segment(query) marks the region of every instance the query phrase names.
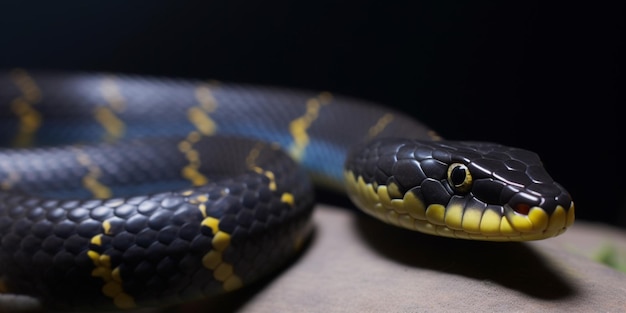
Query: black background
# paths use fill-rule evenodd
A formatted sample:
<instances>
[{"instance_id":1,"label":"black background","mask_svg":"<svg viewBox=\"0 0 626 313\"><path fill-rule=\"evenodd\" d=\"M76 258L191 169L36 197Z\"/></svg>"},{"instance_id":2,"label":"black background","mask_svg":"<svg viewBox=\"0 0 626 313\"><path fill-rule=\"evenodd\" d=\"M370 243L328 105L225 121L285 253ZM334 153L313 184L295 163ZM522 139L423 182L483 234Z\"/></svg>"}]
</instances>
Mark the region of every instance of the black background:
<instances>
[{"instance_id":1,"label":"black background","mask_svg":"<svg viewBox=\"0 0 626 313\"><path fill-rule=\"evenodd\" d=\"M13 1L0 4L0 68L24 67L69 70L95 70L221 80L326 90L376 101L401 109L425 122L446 138L493 141L537 151L554 178L565 186L574 197L578 218L626 226L625 166L616 149L624 143L616 104L624 104L624 83L617 79L622 74L624 7L589 2L556 4L539 1L510 2L442 1L274 1L202 1L146 1Z\"/></svg>"}]
</instances>

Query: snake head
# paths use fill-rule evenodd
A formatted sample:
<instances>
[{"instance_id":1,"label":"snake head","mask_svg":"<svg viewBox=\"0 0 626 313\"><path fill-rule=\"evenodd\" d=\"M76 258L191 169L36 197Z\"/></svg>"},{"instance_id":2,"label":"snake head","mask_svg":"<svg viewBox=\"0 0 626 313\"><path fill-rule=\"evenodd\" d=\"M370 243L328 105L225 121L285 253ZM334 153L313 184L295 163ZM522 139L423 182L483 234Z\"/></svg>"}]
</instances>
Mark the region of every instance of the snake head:
<instances>
[{"instance_id":1,"label":"snake head","mask_svg":"<svg viewBox=\"0 0 626 313\"><path fill-rule=\"evenodd\" d=\"M385 139L358 148L359 152L352 152L346 164L347 189L352 200L364 211L392 224L428 233L459 238L498 241L516 241L541 239L555 236L563 232L574 222L574 205L568 192L551 178L537 155L530 151L491 143L477 142L397 140Z\"/></svg>"}]
</instances>

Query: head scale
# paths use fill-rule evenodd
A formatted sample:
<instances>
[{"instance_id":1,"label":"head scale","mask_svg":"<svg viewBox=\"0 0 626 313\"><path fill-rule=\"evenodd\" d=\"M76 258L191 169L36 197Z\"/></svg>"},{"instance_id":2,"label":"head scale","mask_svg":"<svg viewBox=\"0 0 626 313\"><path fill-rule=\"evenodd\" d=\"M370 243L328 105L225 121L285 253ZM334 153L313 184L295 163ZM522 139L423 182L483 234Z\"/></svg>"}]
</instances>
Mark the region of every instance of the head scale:
<instances>
[{"instance_id":1,"label":"head scale","mask_svg":"<svg viewBox=\"0 0 626 313\"><path fill-rule=\"evenodd\" d=\"M452 237L492 240L523 240L540 239L560 234L573 222L574 214L573 202L565 189L553 180L545 170L538 156L532 152L491 143L444 141L421 141L402 139L392 140L387 139L374 142L351 153L346 165L346 176L348 180L348 190L351 197L362 209L390 223L421 231ZM357 188L351 188L350 174L355 184Z\"/></svg>"}]
</instances>

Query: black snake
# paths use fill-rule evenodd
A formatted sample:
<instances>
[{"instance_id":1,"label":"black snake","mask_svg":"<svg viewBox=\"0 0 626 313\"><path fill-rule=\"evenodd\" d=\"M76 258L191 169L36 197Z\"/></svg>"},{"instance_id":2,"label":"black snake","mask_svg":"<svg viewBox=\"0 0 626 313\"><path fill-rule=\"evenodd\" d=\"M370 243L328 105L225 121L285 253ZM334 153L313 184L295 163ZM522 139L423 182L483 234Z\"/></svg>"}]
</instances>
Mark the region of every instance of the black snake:
<instances>
[{"instance_id":1,"label":"black snake","mask_svg":"<svg viewBox=\"0 0 626 313\"><path fill-rule=\"evenodd\" d=\"M239 288L275 269L299 250L312 229L309 219L314 202L310 177L319 185L347 193L360 209L387 223L436 235L476 240L515 241L542 239L560 234L574 222L574 208L570 195L546 173L536 153L486 142L459 142L443 140L422 123L382 106L327 93L211 82L107 74L31 72L19 69L0 74L0 142L8 148L0 150L0 291L5 299L14 295L34 300L48 309L72 309L94 307L122 309L179 302Z\"/></svg>"}]
</instances>

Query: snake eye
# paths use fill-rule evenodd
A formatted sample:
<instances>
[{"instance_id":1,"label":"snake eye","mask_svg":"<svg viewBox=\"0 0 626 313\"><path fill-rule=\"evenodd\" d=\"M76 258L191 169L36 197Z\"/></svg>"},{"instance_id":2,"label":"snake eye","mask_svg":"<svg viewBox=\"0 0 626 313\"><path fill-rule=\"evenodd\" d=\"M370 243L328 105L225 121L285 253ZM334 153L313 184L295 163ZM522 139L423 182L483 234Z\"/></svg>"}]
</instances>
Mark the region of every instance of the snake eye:
<instances>
[{"instance_id":1,"label":"snake eye","mask_svg":"<svg viewBox=\"0 0 626 313\"><path fill-rule=\"evenodd\" d=\"M459 163L454 163L449 166L447 173L447 178L449 183L453 188L455 190L461 192L466 192L470 189L472 182L472 177L468 167L466 165Z\"/></svg>"}]
</instances>

